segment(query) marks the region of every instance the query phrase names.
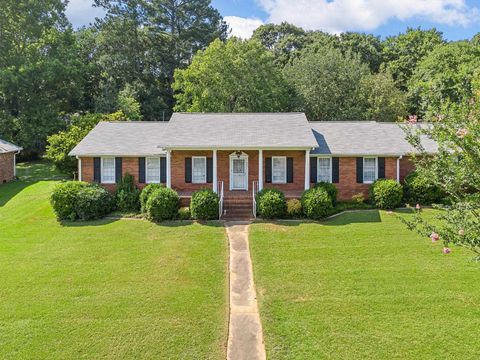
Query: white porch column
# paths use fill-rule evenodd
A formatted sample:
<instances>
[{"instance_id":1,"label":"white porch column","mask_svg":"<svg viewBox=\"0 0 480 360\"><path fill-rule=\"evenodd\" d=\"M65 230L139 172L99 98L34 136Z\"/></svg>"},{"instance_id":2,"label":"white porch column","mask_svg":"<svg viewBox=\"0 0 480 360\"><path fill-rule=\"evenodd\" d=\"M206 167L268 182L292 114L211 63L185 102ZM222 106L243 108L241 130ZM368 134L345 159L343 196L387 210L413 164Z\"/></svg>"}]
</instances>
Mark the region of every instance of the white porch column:
<instances>
[{"instance_id":1,"label":"white porch column","mask_svg":"<svg viewBox=\"0 0 480 360\"><path fill-rule=\"evenodd\" d=\"M82 162L81 158L77 157L78 163L78 181L82 181Z\"/></svg>"},{"instance_id":2,"label":"white porch column","mask_svg":"<svg viewBox=\"0 0 480 360\"><path fill-rule=\"evenodd\" d=\"M218 188L217 171L217 149L213 150L213 190L216 193L218 193Z\"/></svg>"},{"instance_id":3,"label":"white porch column","mask_svg":"<svg viewBox=\"0 0 480 360\"><path fill-rule=\"evenodd\" d=\"M259 148L258 170L258 189L259 191L263 189L263 150Z\"/></svg>"},{"instance_id":4,"label":"white porch column","mask_svg":"<svg viewBox=\"0 0 480 360\"><path fill-rule=\"evenodd\" d=\"M167 188L171 188L171 150L167 150L166 153L166 184Z\"/></svg>"},{"instance_id":5,"label":"white porch column","mask_svg":"<svg viewBox=\"0 0 480 360\"><path fill-rule=\"evenodd\" d=\"M397 171L397 182L400 182L400 160L401 160L403 156L399 156L401 157L397 158L397 165L396 163L397 167L396 169Z\"/></svg>"},{"instance_id":6,"label":"white porch column","mask_svg":"<svg viewBox=\"0 0 480 360\"><path fill-rule=\"evenodd\" d=\"M305 153L305 190L308 190L310 186L310 150L306 150Z\"/></svg>"}]
</instances>

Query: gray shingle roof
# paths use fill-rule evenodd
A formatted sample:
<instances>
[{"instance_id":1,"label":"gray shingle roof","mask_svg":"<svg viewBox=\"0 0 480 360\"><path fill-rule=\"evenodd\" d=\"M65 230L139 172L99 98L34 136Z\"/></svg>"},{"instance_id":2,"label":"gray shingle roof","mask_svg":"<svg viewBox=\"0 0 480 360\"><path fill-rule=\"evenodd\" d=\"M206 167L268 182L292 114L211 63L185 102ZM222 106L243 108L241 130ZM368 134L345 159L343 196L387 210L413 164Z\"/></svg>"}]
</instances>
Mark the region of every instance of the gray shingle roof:
<instances>
[{"instance_id":1,"label":"gray shingle roof","mask_svg":"<svg viewBox=\"0 0 480 360\"><path fill-rule=\"evenodd\" d=\"M312 154L351 155L386 155L397 156L409 154L415 151L405 138L405 133L398 123L385 123L369 121L341 122L310 122L311 127L318 144ZM436 143L430 139L423 137L422 144L428 153L435 153L438 149Z\"/></svg>"},{"instance_id":2,"label":"gray shingle roof","mask_svg":"<svg viewBox=\"0 0 480 360\"><path fill-rule=\"evenodd\" d=\"M4 153L17 152L22 150L22 148L4 140L0 139L0 153Z\"/></svg>"},{"instance_id":3,"label":"gray shingle roof","mask_svg":"<svg viewBox=\"0 0 480 360\"><path fill-rule=\"evenodd\" d=\"M138 156L157 155L164 154L163 150L158 147L163 142L163 138L168 122L101 122L68 154L72 156L93 156L100 155L123 156Z\"/></svg>"},{"instance_id":4,"label":"gray shingle roof","mask_svg":"<svg viewBox=\"0 0 480 360\"><path fill-rule=\"evenodd\" d=\"M316 142L304 113L174 113L171 119L162 145L168 148L241 148L311 148L315 146Z\"/></svg>"}]
</instances>

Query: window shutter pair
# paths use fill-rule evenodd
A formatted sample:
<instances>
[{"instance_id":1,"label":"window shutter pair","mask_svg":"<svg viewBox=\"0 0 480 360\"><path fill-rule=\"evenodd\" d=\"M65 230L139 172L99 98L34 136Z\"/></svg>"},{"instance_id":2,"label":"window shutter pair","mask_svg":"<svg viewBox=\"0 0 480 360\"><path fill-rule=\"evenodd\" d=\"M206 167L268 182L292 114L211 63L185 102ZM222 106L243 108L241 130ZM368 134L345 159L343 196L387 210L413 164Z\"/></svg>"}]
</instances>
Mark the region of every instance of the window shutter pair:
<instances>
[{"instance_id":1,"label":"window shutter pair","mask_svg":"<svg viewBox=\"0 0 480 360\"><path fill-rule=\"evenodd\" d=\"M356 160L356 173L357 183L363 183L363 157L358 157ZM380 179L384 179L385 177L385 158L383 157L378 157L377 160L377 168L378 178Z\"/></svg>"},{"instance_id":2,"label":"window shutter pair","mask_svg":"<svg viewBox=\"0 0 480 360\"><path fill-rule=\"evenodd\" d=\"M193 158L189 157L185 159L185 183L192 183L192 159ZM207 173L206 176L207 183L212 183L213 181L213 158L209 157L206 160Z\"/></svg>"},{"instance_id":3,"label":"window shutter pair","mask_svg":"<svg viewBox=\"0 0 480 360\"><path fill-rule=\"evenodd\" d=\"M287 172L286 177L287 183L293 183L294 179L293 161L293 157L287 157L286 162ZM271 157L267 157L266 159L265 157L265 183L272 183L272 159Z\"/></svg>"},{"instance_id":4,"label":"window shutter pair","mask_svg":"<svg viewBox=\"0 0 480 360\"><path fill-rule=\"evenodd\" d=\"M146 183L146 158L144 157L140 157L138 158L139 168L139 183L143 183L142 184ZM166 183L166 158L164 157L160 157L160 182L162 183Z\"/></svg>"}]
</instances>

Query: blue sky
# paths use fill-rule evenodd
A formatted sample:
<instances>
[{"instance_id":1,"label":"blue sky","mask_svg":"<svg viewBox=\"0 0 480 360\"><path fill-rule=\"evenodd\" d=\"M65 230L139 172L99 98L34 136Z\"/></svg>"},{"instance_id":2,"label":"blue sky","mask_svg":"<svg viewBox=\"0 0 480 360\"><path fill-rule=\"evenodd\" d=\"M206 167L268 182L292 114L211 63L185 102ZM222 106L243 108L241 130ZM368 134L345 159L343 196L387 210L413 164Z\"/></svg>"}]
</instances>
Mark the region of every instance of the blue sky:
<instances>
[{"instance_id":1,"label":"blue sky","mask_svg":"<svg viewBox=\"0 0 480 360\"><path fill-rule=\"evenodd\" d=\"M278 23L286 21L310 30L322 30L334 33L339 33L345 31L357 31L370 33L384 37L402 32L408 27L436 28L443 32L445 37L450 40L470 38L476 33L480 31L480 0L213 0L212 5L218 9L232 28L232 34L245 38L249 37L254 29L263 23L273 22ZM78 27L93 22L95 17L103 15L103 10L90 7L93 0L70 0L67 10L67 15L74 26Z\"/></svg>"}]
</instances>

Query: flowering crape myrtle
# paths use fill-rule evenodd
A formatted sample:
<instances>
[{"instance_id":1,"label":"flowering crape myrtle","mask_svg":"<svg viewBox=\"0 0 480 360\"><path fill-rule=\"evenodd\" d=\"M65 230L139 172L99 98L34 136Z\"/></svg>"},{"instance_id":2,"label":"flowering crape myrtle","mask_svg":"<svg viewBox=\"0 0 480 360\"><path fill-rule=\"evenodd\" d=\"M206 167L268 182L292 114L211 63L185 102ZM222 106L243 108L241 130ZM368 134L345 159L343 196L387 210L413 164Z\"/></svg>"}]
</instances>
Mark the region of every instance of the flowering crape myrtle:
<instances>
[{"instance_id":1,"label":"flowering crape myrtle","mask_svg":"<svg viewBox=\"0 0 480 360\"><path fill-rule=\"evenodd\" d=\"M411 115L403 127L406 132L408 141L418 150L418 154L413 156L418 172L430 180L434 184L440 187L446 195L444 203L433 207L443 210L438 213L436 222L432 222L427 219L422 212L420 206L416 206L414 220L402 220L411 229L431 238L432 242L443 241L444 245L443 253L450 253L452 244L466 248L474 252L480 261L480 86L478 86L473 98L467 102L460 104L448 104L443 107L443 111L439 114L431 117L429 125L418 126L416 117ZM421 143L421 139L430 138L438 144L438 153L433 155L426 152Z\"/></svg>"}]
</instances>

